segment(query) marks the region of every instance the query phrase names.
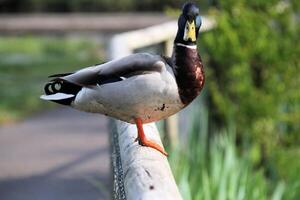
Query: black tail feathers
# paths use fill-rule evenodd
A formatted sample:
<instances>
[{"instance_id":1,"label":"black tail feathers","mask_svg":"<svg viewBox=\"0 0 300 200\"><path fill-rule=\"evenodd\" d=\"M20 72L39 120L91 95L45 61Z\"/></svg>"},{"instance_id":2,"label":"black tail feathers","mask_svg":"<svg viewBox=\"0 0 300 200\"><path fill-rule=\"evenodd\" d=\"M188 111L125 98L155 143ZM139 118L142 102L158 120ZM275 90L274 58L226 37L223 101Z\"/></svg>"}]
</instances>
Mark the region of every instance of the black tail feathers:
<instances>
[{"instance_id":1,"label":"black tail feathers","mask_svg":"<svg viewBox=\"0 0 300 200\"><path fill-rule=\"evenodd\" d=\"M70 95L70 94L75 95L69 98L64 98L52 100L51 101L61 104L66 105L70 105L71 103L75 98L77 94L82 88L82 87L66 81L61 79L54 79L46 84L44 88L45 94L48 95L54 95L59 93L63 95L63 94Z\"/></svg>"}]
</instances>

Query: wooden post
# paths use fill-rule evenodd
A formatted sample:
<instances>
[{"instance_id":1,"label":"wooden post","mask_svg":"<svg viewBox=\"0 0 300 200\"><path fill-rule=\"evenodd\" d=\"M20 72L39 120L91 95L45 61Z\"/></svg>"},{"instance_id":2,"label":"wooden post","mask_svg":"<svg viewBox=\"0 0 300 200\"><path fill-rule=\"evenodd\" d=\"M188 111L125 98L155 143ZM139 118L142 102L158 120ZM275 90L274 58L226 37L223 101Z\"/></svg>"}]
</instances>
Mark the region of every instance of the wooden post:
<instances>
[{"instance_id":1,"label":"wooden post","mask_svg":"<svg viewBox=\"0 0 300 200\"><path fill-rule=\"evenodd\" d=\"M172 116L171 116L165 120L163 126L165 134L164 137L164 141L165 145L167 145L171 147L171 149L174 149L178 144L178 115L176 114Z\"/></svg>"},{"instance_id":2,"label":"wooden post","mask_svg":"<svg viewBox=\"0 0 300 200\"><path fill-rule=\"evenodd\" d=\"M164 121L164 134L165 132L164 139L164 144L170 146L172 150L173 149L178 145L178 115L176 114L172 116L171 116L165 120ZM164 50L165 55L170 56L172 56L173 48L173 38L169 38L164 44L165 45Z\"/></svg>"}]
</instances>

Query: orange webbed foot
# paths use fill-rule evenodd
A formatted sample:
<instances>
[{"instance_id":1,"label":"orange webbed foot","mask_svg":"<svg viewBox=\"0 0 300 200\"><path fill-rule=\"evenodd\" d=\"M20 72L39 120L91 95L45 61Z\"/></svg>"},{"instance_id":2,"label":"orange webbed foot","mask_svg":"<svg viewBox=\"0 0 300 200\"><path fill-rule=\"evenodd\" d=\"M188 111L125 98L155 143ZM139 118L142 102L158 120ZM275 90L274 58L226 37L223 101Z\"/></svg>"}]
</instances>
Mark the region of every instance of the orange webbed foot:
<instances>
[{"instance_id":1,"label":"orange webbed foot","mask_svg":"<svg viewBox=\"0 0 300 200\"><path fill-rule=\"evenodd\" d=\"M158 144L150 140L147 140L144 133L142 121L142 120L138 118L134 121L136 121L136 123L138 131L138 137L134 140L137 141L138 141L140 145L148 147L155 149L163 154L163 155L168 156L168 153Z\"/></svg>"},{"instance_id":2,"label":"orange webbed foot","mask_svg":"<svg viewBox=\"0 0 300 200\"><path fill-rule=\"evenodd\" d=\"M139 144L143 146L149 147L155 149L163 154L163 155L168 156L168 154L161 146L154 142L150 140L145 140L143 141L139 140Z\"/></svg>"}]
</instances>

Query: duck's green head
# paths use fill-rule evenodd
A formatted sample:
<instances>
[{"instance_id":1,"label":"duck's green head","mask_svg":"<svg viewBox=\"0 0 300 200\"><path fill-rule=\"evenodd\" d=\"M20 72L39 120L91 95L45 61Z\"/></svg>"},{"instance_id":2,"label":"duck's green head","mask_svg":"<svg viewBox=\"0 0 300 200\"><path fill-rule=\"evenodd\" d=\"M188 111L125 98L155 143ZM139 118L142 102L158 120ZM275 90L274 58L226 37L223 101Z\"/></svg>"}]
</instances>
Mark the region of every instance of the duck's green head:
<instances>
[{"instance_id":1,"label":"duck's green head","mask_svg":"<svg viewBox=\"0 0 300 200\"><path fill-rule=\"evenodd\" d=\"M182 13L179 18L178 21L178 30L177 35L175 39L175 43L180 43L188 45L192 45L196 44L196 42L198 35L199 30L201 26L202 22L201 16L199 14L199 9L194 3L188 2L190 3L185 3L182 9Z\"/></svg>"}]
</instances>

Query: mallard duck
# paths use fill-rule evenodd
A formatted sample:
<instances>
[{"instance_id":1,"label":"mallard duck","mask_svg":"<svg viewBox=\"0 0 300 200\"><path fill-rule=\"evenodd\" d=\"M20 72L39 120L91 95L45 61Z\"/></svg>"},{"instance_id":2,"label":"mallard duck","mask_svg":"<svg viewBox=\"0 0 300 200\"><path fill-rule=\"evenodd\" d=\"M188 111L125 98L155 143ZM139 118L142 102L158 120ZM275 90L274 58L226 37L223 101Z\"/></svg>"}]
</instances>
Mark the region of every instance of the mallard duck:
<instances>
[{"instance_id":1,"label":"mallard duck","mask_svg":"<svg viewBox=\"0 0 300 200\"><path fill-rule=\"evenodd\" d=\"M161 146L146 138L143 129L143 124L157 121L168 117L178 112L189 104L198 96L204 85L205 80L203 67L201 59L198 53L196 44L199 30L202 22L199 10L195 4L191 3L186 3L183 7L182 12L178 20L178 31L174 43L173 53L171 58L163 56L146 53L138 53L102 64L88 67L72 73L51 75L52 80L46 84L44 88L45 94L41 96L42 99L52 101L61 104L70 106L76 109L88 112L100 113L130 123L136 124L138 131L137 141L141 145L153 148L165 155L168 155Z\"/></svg>"}]
</instances>

